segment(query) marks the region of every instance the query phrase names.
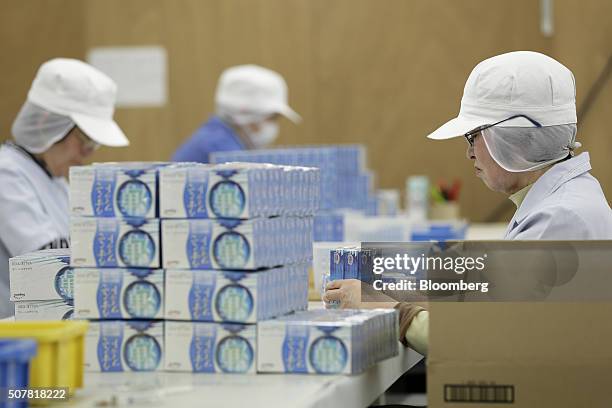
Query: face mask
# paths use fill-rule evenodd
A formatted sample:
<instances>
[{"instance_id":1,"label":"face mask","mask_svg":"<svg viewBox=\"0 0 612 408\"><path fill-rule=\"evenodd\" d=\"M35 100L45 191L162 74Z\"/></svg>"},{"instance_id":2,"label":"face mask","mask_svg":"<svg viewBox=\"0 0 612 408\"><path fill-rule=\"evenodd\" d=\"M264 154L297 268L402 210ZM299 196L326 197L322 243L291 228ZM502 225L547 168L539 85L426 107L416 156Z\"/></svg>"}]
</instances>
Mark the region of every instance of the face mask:
<instances>
[{"instance_id":1,"label":"face mask","mask_svg":"<svg viewBox=\"0 0 612 408\"><path fill-rule=\"evenodd\" d=\"M260 124L259 130L255 132L251 132L249 135L251 141L256 148L260 148L265 147L271 144L277 138L279 131L279 126L277 122L265 121Z\"/></svg>"}]
</instances>

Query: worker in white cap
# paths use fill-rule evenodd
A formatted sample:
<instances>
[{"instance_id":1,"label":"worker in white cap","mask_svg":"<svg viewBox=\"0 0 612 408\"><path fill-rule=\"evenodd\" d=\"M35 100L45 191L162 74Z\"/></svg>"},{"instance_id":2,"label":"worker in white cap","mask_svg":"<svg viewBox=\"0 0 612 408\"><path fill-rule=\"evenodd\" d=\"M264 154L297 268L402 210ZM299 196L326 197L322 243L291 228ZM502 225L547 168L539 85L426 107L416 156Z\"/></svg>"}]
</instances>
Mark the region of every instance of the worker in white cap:
<instances>
[{"instance_id":1,"label":"worker in white cap","mask_svg":"<svg viewBox=\"0 0 612 408\"><path fill-rule=\"evenodd\" d=\"M302 118L288 105L288 92L285 80L277 72L255 65L242 65L226 69L221 75L217 86L215 98L216 114L210 117L173 155L173 161L209 162L209 155L214 152L262 148L270 145L277 138L279 129L278 118L282 115L297 124Z\"/></svg>"},{"instance_id":2,"label":"worker in white cap","mask_svg":"<svg viewBox=\"0 0 612 408\"><path fill-rule=\"evenodd\" d=\"M70 166L79 165L100 145L113 146L127 146L129 141L113 119L114 106L116 97L116 84L106 75L82 61L70 59L53 59L43 64L39 69L25 101L12 126L13 140L0 146L0 254L0 318L12 315L13 309L9 299L9 282L8 259L13 256L40 249L69 247L69 215L67 178Z\"/></svg>"},{"instance_id":3,"label":"worker in white cap","mask_svg":"<svg viewBox=\"0 0 612 408\"><path fill-rule=\"evenodd\" d=\"M518 208L505 233L505 240L612 240L612 212L598 181L588 172L591 168L588 152L575 156L573 151L581 145L576 140L575 80L570 70L552 58L536 52L519 51L504 54L487 59L476 66L466 82L459 115L427 136L432 139L447 139L464 136L468 142L467 157L473 161L476 173L490 189L508 195ZM429 313L420 305L402 302L395 305L400 313L400 340L423 354L428 352ZM323 298L326 303L334 302L345 308L360 308L361 282L354 280L337 280L329 283Z\"/></svg>"},{"instance_id":4,"label":"worker in white cap","mask_svg":"<svg viewBox=\"0 0 612 408\"><path fill-rule=\"evenodd\" d=\"M518 208L505 233L505 239L526 240L540 239L557 240L612 239L612 212L598 181L589 173L591 166L588 152L575 156L573 151L581 145L576 140L575 80L572 72L556 60L536 52L521 51L504 54L487 59L476 66L466 82L459 115L427 136L432 139L447 139L464 136L468 142L467 157L473 161L476 173L490 189L508 195Z\"/></svg>"}]
</instances>

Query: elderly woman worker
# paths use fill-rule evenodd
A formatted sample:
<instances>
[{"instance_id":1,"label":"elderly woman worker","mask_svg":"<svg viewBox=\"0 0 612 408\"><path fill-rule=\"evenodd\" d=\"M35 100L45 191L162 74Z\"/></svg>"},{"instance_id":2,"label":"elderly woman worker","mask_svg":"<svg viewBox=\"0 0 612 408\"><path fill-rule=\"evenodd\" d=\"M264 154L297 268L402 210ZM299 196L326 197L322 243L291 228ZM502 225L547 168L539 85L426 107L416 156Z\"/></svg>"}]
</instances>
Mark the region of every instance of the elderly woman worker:
<instances>
[{"instance_id":1,"label":"elderly woman worker","mask_svg":"<svg viewBox=\"0 0 612 408\"><path fill-rule=\"evenodd\" d=\"M464 136L468 143L467 158L473 160L476 174L488 188L506 195L516 204L517 210L507 228L504 239L517 240L612 240L612 212L598 181L589 173L591 167L588 152L575 156L574 149L581 146L576 141L575 79L570 70L555 60L541 53L521 51L504 54L487 59L476 66L466 81L459 115L440 127L427 137L434 139L447 139ZM413 305L401 304L403 327L410 327L406 340L422 345L427 343L418 334L426 336L427 312ZM340 299L343 307L359 307L358 302L341 300L353 300L359 292L359 281L337 281L331 283L325 295L328 300ZM411 329L416 337L410 339ZM412 326L409 321L417 318Z\"/></svg>"},{"instance_id":2,"label":"elderly woman worker","mask_svg":"<svg viewBox=\"0 0 612 408\"><path fill-rule=\"evenodd\" d=\"M9 299L9 284L8 261L10 257L30 251L46 248L69 247L68 174L70 166L79 165L100 145L113 146L127 146L129 141L113 119L116 85L109 77L81 61L69 59L53 59L43 64L39 69L25 101L12 126L13 139L0 147L0 250L0 318L12 315L13 309Z\"/></svg>"}]
</instances>

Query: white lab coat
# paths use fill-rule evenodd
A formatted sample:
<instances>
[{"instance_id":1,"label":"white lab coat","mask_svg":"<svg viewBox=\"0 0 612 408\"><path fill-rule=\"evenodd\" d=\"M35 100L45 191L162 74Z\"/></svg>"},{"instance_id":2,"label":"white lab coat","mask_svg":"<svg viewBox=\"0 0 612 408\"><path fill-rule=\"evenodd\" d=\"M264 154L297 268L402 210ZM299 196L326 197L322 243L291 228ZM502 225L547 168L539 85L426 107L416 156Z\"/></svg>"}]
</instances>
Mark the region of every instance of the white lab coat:
<instances>
[{"instance_id":1,"label":"white lab coat","mask_svg":"<svg viewBox=\"0 0 612 408\"><path fill-rule=\"evenodd\" d=\"M58 247L67 245L69 237L69 193L67 181L63 178L50 177L28 154L12 144L0 145L0 318L12 315L14 310L9 300L9 279L8 258L38 249L49 244Z\"/></svg>"},{"instance_id":2,"label":"white lab coat","mask_svg":"<svg viewBox=\"0 0 612 408\"><path fill-rule=\"evenodd\" d=\"M598 181L589 173L591 169L589 154L585 152L571 159L556 164L540 177L531 188L510 222L504 238L510 240L607 240L612 239L612 211Z\"/></svg>"}]
</instances>

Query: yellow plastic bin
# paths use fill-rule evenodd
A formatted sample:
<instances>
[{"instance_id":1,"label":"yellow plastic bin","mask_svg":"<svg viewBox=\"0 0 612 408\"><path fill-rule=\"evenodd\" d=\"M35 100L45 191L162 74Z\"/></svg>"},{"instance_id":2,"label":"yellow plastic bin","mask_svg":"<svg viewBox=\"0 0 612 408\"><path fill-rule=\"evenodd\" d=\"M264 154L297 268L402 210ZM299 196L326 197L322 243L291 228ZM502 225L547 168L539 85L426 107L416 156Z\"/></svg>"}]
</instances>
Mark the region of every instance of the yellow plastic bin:
<instances>
[{"instance_id":1,"label":"yellow plastic bin","mask_svg":"<svg viewBox=\"0 0 612 408\"><path fill-rule=\"evenodd\" d=\"M68 387L70 396L83 385L84 351L84 340L88 325L87 321L28 321L26 322L14 322L0 323L0 338L27 338L34 339L38 345L37 354L31 362L30 367L30 388Z\"/></svg>"}]
</instances>

